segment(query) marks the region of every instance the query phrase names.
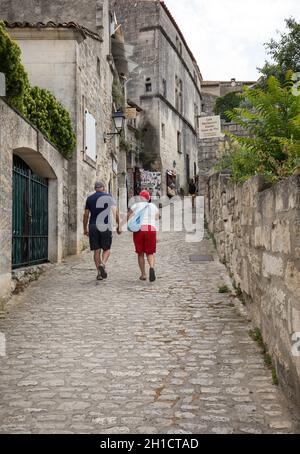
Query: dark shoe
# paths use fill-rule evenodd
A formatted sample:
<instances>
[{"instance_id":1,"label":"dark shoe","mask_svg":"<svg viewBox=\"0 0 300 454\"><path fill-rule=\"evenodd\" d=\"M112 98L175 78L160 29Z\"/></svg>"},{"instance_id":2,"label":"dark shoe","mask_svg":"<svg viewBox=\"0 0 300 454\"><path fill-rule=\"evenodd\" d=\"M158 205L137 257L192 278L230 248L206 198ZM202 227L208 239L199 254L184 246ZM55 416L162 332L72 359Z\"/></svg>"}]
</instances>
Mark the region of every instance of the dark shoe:
<instances>
[{"instance_id":1,"label":"dark shoe","mask_svg":"<svg viewBox=\"0 0 300 454\"><path fill-rule=\"evenodd\" d=\"M103 279L100 272L100 269L98 269L97 279L96 277L97 281L102 281Z\"/></svg>"},{"instance_id":2,"label":"dark shoe","mask_svg":"<svg viewBox=\"0 0 300 454\"><path fill-rule=\"evenodd\" d=\"M105 271L105 266L101 265L99 268L99 272L102 278L103 279L107 279L108 276L106 270Z\"/></svg>"},{"instance_id":3,"label":"dark shoe","mask_svg":"<svg viewBox=\"0 0 300 454\"><path fill-rule=\"evenodd\" d=\"M150 282L154 282L156 279L156 277L154 268L150 268L149 273L149 278Z\"/></svg>"}]
</instances>

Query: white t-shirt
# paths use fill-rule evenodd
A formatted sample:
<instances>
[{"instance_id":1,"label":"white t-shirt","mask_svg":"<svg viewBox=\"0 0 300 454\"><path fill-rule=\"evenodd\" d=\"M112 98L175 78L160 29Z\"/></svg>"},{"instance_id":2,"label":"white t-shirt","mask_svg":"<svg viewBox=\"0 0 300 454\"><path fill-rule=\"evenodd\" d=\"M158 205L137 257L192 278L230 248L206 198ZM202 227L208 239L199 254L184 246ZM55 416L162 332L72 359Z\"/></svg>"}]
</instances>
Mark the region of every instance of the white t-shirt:
<instances>
[{"instance_id":1,"label":"white t-shirt","mask_svg":"<svg viewBox=\"0 0 300 454\"><path fill-rule=\"evenodd\" d=\"M151 226L157 229L158 225L158 221L156 217L159 212L158 208L153 203L143 202L138 202L133 205L130 209L134 214L135 215L146 207L147 207L144 213L144 214L141 226Z\"/></svg>"}]
</instances>

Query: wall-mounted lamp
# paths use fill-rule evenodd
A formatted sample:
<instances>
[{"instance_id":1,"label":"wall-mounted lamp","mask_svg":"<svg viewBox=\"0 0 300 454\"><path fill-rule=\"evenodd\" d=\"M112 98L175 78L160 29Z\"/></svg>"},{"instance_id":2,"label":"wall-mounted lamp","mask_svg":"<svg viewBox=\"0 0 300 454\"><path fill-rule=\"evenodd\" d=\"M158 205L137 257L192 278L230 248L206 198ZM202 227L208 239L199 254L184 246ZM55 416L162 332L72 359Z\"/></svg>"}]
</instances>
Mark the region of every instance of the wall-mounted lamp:
<instances>
[{"instance_id":1,"label":"wall-mounted lamp","mask_svg":"<svg viewBox=\"0 0 300 454\"><path fill-rule=\"evenodd\" d=\"M108 142L107 141L112 139L113 136L121 134L123 129L124 129L124 125L125 117L123 112L121 111L116 111L118 112L113 112L112 117L112 118L116 132L104 133L104 142Z\"/></svg>"},{"instance_id":2,"label":"wall-mounted lamp","mask_svg":"<svg viewBox=\"0 0 300 454\"><path fill-rule=\"evenodd\" d=\"M174 159L173 164L174 170L176 168L177 164L175 160Z\"/></svg>"}]
</instances>

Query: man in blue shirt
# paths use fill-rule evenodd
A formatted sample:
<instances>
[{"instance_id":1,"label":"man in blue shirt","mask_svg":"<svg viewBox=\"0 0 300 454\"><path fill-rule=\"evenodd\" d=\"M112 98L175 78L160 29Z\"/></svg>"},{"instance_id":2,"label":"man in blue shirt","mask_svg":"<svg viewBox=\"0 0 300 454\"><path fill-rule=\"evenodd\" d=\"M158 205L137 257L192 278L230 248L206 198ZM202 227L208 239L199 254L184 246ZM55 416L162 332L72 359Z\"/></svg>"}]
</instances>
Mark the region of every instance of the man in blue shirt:
<instances>
[{"instance_id":1,"label":"man in blue shirt","mask_svg":"<svg viewBox=\"0 0 300 454\"><path fill-rule=\"evenodd\" d=\"M91 251L94 251L94 260L98 272L97 276L97 280L102 280L107 278L106 265L109 259L112 242L112 214L116 220L118 233L120 233L119 220L119 214L116 207L116 203L111 194L106 192L104 183L100 182L95 182L95 189L96 192L87 198L86 203L83 221L84 234L89 237Z\"/></svg>"}]
</instances>

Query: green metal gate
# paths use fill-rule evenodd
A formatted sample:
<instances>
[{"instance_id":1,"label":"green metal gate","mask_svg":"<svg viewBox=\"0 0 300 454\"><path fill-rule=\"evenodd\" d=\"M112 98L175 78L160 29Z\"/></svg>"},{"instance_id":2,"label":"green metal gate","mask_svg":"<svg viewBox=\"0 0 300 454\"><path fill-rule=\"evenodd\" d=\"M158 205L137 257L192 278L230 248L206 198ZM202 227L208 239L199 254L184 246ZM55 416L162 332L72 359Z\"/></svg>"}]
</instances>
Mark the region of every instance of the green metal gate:
<instances>
[{"instance_id":1,"label":"green metal gate","mask_svg":"<svg viewBox=\"0 0 300 454\"><path fill-rule=\"evenodd\" d=\"M33 173L28 165L19 156L14 156L13 163L13 230L12 265L15 268L42 263L48 260L48 180Z\"/></svg>"}]
</instances>

